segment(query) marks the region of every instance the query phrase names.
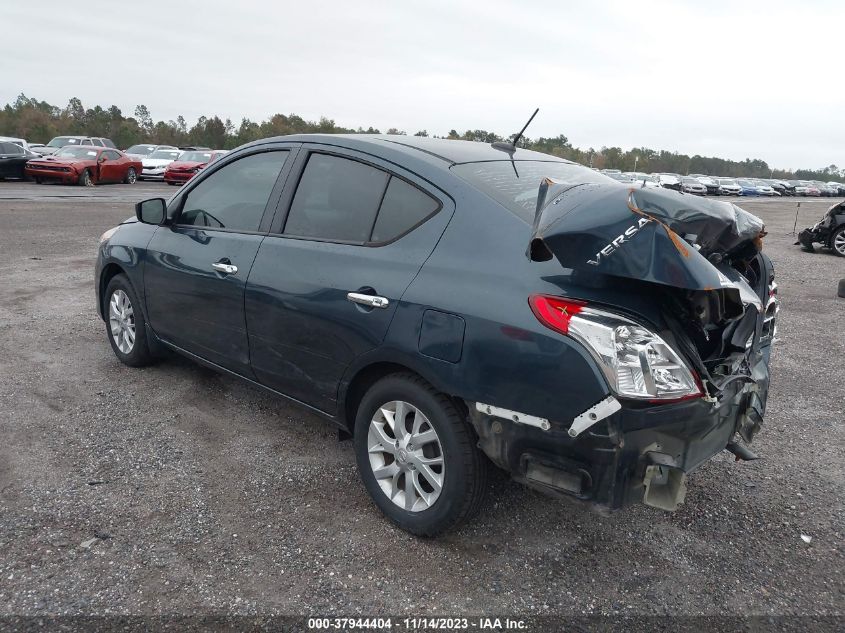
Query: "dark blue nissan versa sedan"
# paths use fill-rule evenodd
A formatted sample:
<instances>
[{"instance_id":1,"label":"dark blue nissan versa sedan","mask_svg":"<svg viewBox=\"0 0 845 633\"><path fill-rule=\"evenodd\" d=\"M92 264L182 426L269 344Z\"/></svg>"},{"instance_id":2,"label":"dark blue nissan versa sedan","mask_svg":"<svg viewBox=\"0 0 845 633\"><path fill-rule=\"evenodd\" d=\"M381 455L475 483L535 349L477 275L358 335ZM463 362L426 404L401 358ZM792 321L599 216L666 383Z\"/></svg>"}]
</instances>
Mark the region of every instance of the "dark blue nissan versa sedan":
<instances>
[{"instance_id":1,"label":"dark blue nissan versa sedan","mask_svg":"<svg viewBox=\"0 0 845 633\"><path fill-rule=\"evenodd\" d=\"M764 228L758 218L733 205L659 189L631 188L577 164L510 146L414 137L305 135L260 140L229 153L182 187L169 201L153 199L137 204L136 216L101 236L96 267L97 306L115 355L128 366L147 365L167 348L286 397L328 418L352 438L363 483L379 508L399 526L417 535L435 535L469 518L481 504L491 462L527 485L615 510L636 501L671 511L684 499L686 474L724 448L743 460L756 457L746 446L761 426L769 385L768 364L778 306L772 263L761 251Z\"/></svg>"}]
</instances>

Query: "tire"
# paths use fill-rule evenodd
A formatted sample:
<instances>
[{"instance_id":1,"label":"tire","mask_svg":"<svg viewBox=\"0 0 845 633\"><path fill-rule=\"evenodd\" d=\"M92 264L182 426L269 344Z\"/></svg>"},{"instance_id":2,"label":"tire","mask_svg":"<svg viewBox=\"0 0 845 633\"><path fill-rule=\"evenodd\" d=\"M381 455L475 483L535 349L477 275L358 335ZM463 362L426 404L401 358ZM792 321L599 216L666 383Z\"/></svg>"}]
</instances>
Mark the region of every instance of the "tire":
<instances>
[{"instance_id":1,"label":"tire","mask_svg":"<svg viewBox=\"0 0 845 633\"><path fill-rule=\"evenodd\" d=\"M134 168L129 168L123 183L128 184L135 184L137 180L137 176L136 172Z\"/></svg>"},{"instance_id":2,"label":"tire","mask_svg":"<svg viewBox=\"0 0 845 633\"><path fill-rule=\"evenodd\" d=\"M845 257L845 225L843 225L834 232L830 239L830 247L837 255Z\"/></svg>"},{"instance_id":3,"label":"tire","mask_svg":"<svg viewBox=\"0 0 845 633\"><path fill-rule=\"evenodd\" d=\"M35 177L34 179L36 184L42 184L43 181L42 180L40 177Z\"/></svg>"},{"instance_id":4,"label":"tire","mask_svg":"<svg viewBox=\"0 0 845 633\"><path fill-rule=\"evenodd\" d=\"M356 458L362 480L368 492L381 511L400 528L418 536L431 537L442 533L466 521L476 514L484 500L490 463L477 447L475 434L467 418L450 398L436 390L414 373L398 373L382 378L369 389L360 403L356 416L354 439ZM401 405L405 407L407 424L404 435L390 427L390 416L394 418ZM441 485L439 492L431 482L439 477ZM412 442L425 436L422 445L413 446ZM406 484L410 487L411 496L406 495ZM376 471L385 475L377 479ZM416 428L417 434L408 433ZM392 407L390 415L384 414Z\"/></svg>"},{"instance_id":5,"label":"tire","mask_svg":"<svg viewBox=\"0 0 845 633\"><path fill-rule=\"evenodd\" d=\"M140 303L127 277L123 274L119 274L111 279L103 296L106 334L116 356L124 364L133 367L141 367L151 364L154 359L148 344L145 319L140 307Z\"/></svg>"},{"instance_id":6,"label":"tire","mask_svg":"<svg viewBox=\"0 0 845 633\"><path fill-rule=\"evenodd\" d=\"M91 176L90 170L86 169L79 175L78 184L82 186L93 186L93 180Z\"/></svg>"}]
</instances>

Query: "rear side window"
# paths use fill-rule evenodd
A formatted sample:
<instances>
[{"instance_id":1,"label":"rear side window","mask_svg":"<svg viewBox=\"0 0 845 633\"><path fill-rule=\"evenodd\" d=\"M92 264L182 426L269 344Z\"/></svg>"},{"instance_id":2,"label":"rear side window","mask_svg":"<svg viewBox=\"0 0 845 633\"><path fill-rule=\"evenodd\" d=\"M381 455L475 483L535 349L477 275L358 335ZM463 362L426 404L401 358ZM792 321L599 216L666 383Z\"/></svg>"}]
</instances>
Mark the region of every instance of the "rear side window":
<instances>
[{"instance_id":1,"label":"rear side window","mask_svg":"<svg viewBox=\"0 0 845 633\"><path fill-rule=\"evenodd\" d=\"M212 174L187 193L177 224L229 229L239 231L257 231L271 193L288 155L287 151L281 150L250 155L230 163Z\"/></svg>"},{"instance_id":2,"label":"rear side window","mask_svg":"<svg viewBox=\"0 0 845 633\"><path fill-rule=\"evenodd\" d=\"M386 172L354 160L323 154L312 154L309 158L292 203L284 230L285 234L326 240L356 242L362 243L368 241L389 176Z\"/></svg>"},{"instance_id":3,"label":"rear side window","mask_svg":"<svg viewBox=\"0 0 845 633\"><path fill-rule=\"evenodd\" d=\"M284 230L287 235L325 240L358 243L382 243L394 240L424 221L440 208L440 202L405 181L382 170L352 159L316 153L310 156L295 194Z\"/></svg>"},{"instance_id":4,"label":"rear side window","mask_svg":"<svg viewBox=\"0 0 845 633\"><path fill-rule=\"evenodd\" d=\"M104 146L109 148L116 149L116 147L114 143L109 139L101 139Z\"/></svg>"},{"instance_id":5,"label":"rear side window","mask_svg":"<svg viewBox=\"0 0 845 633\"><path fill-rule=\"evenodd\" d=\"M106 150L102 152L103 157L104 156L109 160L116 160L120 158L120 153L119 155L116 151L112 151Z\"/></svg>"},{"instance_id":6,"label":"rear side window","mask_svg":"<svg viewBox=\"0 0 845 633\"><path fill-rule=\"evenodd\" d=\"M385 242L390 241L405 233L428 218L439 209L440 203L419 189L396 177L391 178L385 194L370 238L372 242Z\"/></svg>"}]
</instances>

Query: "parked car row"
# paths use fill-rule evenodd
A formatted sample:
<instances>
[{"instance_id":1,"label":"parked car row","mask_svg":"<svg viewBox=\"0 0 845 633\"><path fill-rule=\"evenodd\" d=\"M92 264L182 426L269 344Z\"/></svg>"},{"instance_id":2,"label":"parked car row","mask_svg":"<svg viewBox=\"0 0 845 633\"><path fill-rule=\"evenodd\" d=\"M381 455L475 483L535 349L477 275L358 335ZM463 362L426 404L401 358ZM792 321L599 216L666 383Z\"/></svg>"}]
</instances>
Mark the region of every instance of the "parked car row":
<instances>
[{"instance_id":1,"label":"parked car row","mask_svg":"<svg viewBox=\"0 0 845 633\"><path fill-rule=\"evenodd\" d=\"M661 187L696 195L759 196L825 196L829 197L845 195L845 184L833 181L825 183L819 181L717 177L700 174L691 174L687 176L671 173L661 173L649 174L641 172L622 172L618 170L600 170L606 175L618 181L648 188Z\"/></svg>"},{"instance_id":2,"label":"parked car row","mask_svg":"<svg viewBox=\"0 0 845 633\"><path fill-rule=\"evenodd\" d=\"M205 147L178 147L167 145L144 144L134 145L124 151L118 150L110 139L99 137L71 136L58 136L45 145L27 143L24 139L0 136L0 178L32 179L39 183L55 181L65 184L91 185L110 182L134 183L138 180L159 180L174 186L183 184L212 162L225 154L226 150L215 150Z\"/></svg>"}]
</instances>

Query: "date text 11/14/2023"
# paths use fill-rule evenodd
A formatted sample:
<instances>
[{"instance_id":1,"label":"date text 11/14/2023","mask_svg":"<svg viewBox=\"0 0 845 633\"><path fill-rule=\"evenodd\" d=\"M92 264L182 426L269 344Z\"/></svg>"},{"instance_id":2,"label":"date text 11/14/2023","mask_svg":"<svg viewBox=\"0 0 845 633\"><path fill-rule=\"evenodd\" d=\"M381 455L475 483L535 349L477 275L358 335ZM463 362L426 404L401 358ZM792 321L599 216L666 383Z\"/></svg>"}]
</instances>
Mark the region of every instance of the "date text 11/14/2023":
<instances>
[{"instance_id":1,"label":"date text 11/14/2023","mask_svg":"<svg viewBox=\"0 0 845 633\"><path fill-rule=\"evenodd\" d=\"M366 630L399 630L416 631L437 630L448 631L452 630L517 631L527 631L528 623L521 619L490 617L415 617L393 618L332 617L324 618L314 617L308 618L307 625L309 630L336 630L343 631Z\"/></svg>"}]
</instances>

